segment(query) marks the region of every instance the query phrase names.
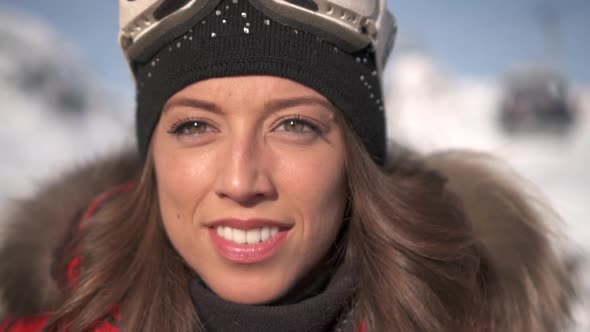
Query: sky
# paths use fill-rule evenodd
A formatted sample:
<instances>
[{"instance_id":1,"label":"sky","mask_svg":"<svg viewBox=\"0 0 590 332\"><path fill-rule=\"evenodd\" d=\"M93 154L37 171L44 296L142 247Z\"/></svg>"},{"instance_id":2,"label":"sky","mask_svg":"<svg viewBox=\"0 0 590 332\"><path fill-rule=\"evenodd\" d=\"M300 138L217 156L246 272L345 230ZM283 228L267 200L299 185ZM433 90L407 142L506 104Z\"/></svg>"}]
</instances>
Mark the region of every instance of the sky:
<instances>
[{"instance_id":1,"label":"sky","mask_svg":"<svg viewBox=\"0 0 590 332\"><path fill-rule=\"evenodd\" d=\"M551 63L557 65L571 81L590 84L590 69L586 59L590 57L590 41L588 37L590 30L590 1L584 0L503 0L479 1L463 0L443 1L407 0L390 0L388 4L398 19L399 31L399 49L416 48L433 56L443 69L453 75L495 78L505 74L509 69L533 63ZM118 22L118 0L85 1L81 0L0 0L0 11L25 13L44 21L78 49L85 62L94 69L109 88L125 97L133 95L133 87L121 53L117 44ZM550 13L549 17L557 17L559 23L550 32L554 37L548 38L541 22L542 13Z\"/></svg>"},{"instance_id":2,"label":"sky","mask_svg":"<svg viewBox=\"0 0 590 332\"><path fill-rule=\"evenodd\" d=\"M590 19L590 0L521 0L503 1L499 0L481 1L464 0L442 1L407 0L391 0L389 6L398 18L401 40L423 47L442 63L444 67L456 74L474 76L495 76L515 67L530 63L550 62L559 66L573 81L590 82L590 69L587 62L590 57ZM558 22L553 29L548 30L549 25L543 23L543 16Z\"/></svg>"}]
</instances>

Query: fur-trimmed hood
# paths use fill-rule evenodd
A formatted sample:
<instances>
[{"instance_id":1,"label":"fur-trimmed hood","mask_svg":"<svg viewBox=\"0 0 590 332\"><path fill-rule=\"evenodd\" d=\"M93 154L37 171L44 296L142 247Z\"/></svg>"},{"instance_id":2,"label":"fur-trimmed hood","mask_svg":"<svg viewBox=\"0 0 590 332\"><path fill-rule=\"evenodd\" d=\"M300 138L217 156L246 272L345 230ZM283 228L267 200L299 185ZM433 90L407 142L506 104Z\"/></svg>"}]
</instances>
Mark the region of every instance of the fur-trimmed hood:
<instances>
[{"instance_id":1,"label":"fur-trimmed hood","mask_svg":"<svg viewBox=\"0 0 590 332\"><path fill-rule=\"evenodd\" d=\"M52 276L52 265L56 251L61 246L72 223L81 217L84 211L96 196L114 186L125 183L134 177L140 166L137 154L126 151L87 164L65 173L47 184L31 198L9 202L0 222L0 321L3 312L21 315L41 312L51 304L57 296L57 286Z\"/></svg>"},{"instance_id":2,"label":"fur-trimmed hood","mask_svg":"<svg viewBox=\"0 0 590 332\"><path fill-rule=\"evenodd\" d=\"M506 165L487 155L463 151L453 151L418 157L410 153L396 156L396 161L418 158L431 168L447 178L447 189L459 198L467 217L472 223L478 242L490 261L493 271L487 282L489 309L497 317L515 318L515 331L525 331L518 328L518 323L534 327L534 331L553 331L560 328L568 312L573 293L572 281L563 259L556 253L549 221L556 216L529 191L525 190L528 184L513 173ZM51 265L55 251L61 244L71 223L79 218L94 197L113 186L125 183L137 175L141 166L136 154L125 151L80 167L52 182L30 199L12 202L0 225L0 321L4 313L20 314L37 313L50 306L57 296L57 287L51 275Z\"/></svg>"}]
</instances>

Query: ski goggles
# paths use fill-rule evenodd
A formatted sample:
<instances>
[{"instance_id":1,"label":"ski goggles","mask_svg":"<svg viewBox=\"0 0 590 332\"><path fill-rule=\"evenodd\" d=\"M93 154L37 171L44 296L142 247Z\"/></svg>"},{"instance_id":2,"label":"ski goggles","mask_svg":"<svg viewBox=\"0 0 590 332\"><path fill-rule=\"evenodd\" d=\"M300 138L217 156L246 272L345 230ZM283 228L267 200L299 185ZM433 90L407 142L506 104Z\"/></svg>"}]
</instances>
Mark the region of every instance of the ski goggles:
<instances>
[{"instance_id":1,"label":"ski goggles","mask_svg":"<svg viewBox=\"0 0 590 332\"><path fill-rule=\"evenodd\" d=\"M283 24L315 34L345 51L351 53L362 50L370 45L374 47L377 58L377 65L381 69L393 47L397 28L394 17L386 8L386 0L231 0L235 1L248 1L266 15ZM128 62L145 62L158 50L173 39L181 35L208 15L217 7L221 0L120 0L120 22L121 28L119 40Z\"/></svg>"}]
</instances>

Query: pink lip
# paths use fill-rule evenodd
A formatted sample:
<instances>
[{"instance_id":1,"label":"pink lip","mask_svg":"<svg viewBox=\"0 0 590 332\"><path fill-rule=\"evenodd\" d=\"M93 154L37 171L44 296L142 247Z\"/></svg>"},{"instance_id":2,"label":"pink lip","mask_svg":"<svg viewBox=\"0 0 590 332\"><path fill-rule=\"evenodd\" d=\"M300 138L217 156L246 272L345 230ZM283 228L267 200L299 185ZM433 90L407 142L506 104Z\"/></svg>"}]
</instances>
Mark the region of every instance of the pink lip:
<instances>
[{"instance_id":1,"label":"pink lip","mask_svg":"<svg viewBox=\"0 0 590 332\"><path fill-rule=\"evenodd\" d=\"M249 220L227 219L212 223L209 229L209 233L216 248L223 257L234 263L247 264L251 264L261 262L271 258L283 245L290 230L290 227L286 227L276 222L272 222L267 220L261 220L253 219ZM238 229L246 230L264 227L279 227L279 232L265 241L254 244L239 244L224 238L218 234L216 228L219 226L225 226Z\"/></svg>"}]
</instances>

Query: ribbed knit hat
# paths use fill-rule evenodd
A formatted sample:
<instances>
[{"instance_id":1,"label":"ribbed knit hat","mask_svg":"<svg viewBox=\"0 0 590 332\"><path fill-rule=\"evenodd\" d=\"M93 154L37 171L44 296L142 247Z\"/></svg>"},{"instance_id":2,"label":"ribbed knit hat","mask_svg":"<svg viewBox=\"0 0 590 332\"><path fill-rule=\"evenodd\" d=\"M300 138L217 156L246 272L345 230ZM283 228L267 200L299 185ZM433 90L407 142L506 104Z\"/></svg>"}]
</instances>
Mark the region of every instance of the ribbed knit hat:
<instances>
[{"instance_id":1,"label":"ribbed knit hat","mask_svg":"<svg viewBox=\"0 0 590 332\"><path fill-rule=\"evenodd\" d=\"M211 13L183 34L155 53L148 62L132 64L137 86L137 106L136 119L138 143L141 155L145 158L152 134L158 122L162 108L170 97L190 84L210 78L243 75L273 75L293 80L314 89L323 95L338 108L361 139L369 153L377 163L384 164L386 151L386 127L384 106L379 75L374 52L370 46L363 50L353 53L347 53L316 35L281 24L259 11L246 0L224 0Z\"/></svg>"}]
</instances>

